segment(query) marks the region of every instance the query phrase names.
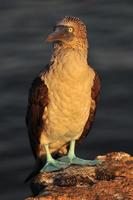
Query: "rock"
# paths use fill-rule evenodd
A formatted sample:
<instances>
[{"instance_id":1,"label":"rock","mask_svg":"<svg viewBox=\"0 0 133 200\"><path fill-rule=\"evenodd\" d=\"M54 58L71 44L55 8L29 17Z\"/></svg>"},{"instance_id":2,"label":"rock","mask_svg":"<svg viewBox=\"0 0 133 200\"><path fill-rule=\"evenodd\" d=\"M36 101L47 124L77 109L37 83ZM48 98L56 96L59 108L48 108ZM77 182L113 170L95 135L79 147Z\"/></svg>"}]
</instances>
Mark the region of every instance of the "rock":
<instances>
[{"instance_id":1,"label":"rock","mask_svg":"<svg viewBox=\"0 0 133 200\"><path fill-rule=\"evenodd\" d=\"M66 169L61 171L49 173L41 173L36 176L31 182L31 189L34 195L24 200L133 200L133 157L126 153L120 152L113 152L106 155L100 156L96 157L103 162L97 166L79 166L73 165Z\"/></svg>"}]
</instances>

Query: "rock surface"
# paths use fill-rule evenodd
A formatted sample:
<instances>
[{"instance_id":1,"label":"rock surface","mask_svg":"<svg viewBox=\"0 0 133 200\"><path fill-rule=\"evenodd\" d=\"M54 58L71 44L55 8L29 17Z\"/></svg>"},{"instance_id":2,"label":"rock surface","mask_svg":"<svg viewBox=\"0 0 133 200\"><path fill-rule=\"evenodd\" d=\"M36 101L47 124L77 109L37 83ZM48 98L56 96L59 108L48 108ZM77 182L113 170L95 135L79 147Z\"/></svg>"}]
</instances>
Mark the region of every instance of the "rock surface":
<instances>
[{"instance_id":1,"label":"rock surface","mask_svg":"<svg viewBox=\"0 0 133 200\"><path fill-rule=\"evenodd\" d=\"M36 176L31 182L31 188L34 196L24 200L133 200L133 157L126 153L120 152L114 152L112 153L108 153L107 155L99 156L96 158L102 161L102 164L95 166L89 167L91 166L82 166L84 167L74 165L64 170L56 172L48 173L41 173Z\"/></svg>"}]
</instances>

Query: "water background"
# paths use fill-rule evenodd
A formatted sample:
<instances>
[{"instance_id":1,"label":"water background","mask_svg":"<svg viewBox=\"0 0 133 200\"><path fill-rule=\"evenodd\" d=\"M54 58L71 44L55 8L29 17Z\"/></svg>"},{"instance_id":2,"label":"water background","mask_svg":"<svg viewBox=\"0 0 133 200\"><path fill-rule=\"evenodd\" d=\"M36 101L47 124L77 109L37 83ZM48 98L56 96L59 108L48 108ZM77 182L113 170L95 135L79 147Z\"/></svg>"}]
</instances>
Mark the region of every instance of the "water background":
<instances>
[{"instance_id":1,"label":"water background","mask_svg":"<svg viewBox=\"0 0 133 200\"><path fill-rule=\"evenodd\" d=\"M79 0L25 0L1 0L0 3L0 191L0 199L5 200L14 200L23 199L30 194L29 186L24 184L23 182L28 173L33 169L34 161L30 148L24 119L26 110L28 91L32 80L45 66L49 61L51 53L51 45L44 42L48 34L52 31L56 21L65 15L71 15L79 17L87 24L90 44L89 59L89 63L99 72L102 82L102 90L95 123L91 132L86 139L79 147L77 153L85 158L93 158L97 155L113 151L124 151L129 153L133 153L132 147L133 143L133 0Z\"/></svg>"}]
</instances>

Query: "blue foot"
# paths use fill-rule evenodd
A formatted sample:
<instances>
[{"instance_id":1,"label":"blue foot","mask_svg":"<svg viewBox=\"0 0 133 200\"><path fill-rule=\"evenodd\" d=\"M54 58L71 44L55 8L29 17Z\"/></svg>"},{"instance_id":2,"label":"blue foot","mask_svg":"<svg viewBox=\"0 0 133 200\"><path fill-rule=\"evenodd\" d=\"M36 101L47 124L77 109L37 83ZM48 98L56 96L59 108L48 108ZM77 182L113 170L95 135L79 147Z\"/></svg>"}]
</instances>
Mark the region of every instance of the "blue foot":
<instances>
[{"instance_id":1,"label":"blue foot","mask_svg":"<svg viewBox=\"0 0 133 200\"><path fill-rule=\"evenodd\" d=\"M70 157L68 156L64 156L58 159L58 160L62 162L69 163L67 164L72 164L71 161Z\"/></svg>"},{"instance_id":2,"label":"blue foot","mask_svg":"<svg viewBox=\"0 0 133 200\"><path fill-rule=\"evenodd\" d=\"M58 171L66 168L70 165L67 163L55 160L50 161L52 162L47 162L41 170L40 172L49 172Z\"/></svg>"},{"instance_id":3,"label":"blue foot","mask_svg":"<svg viewBox=\"0 0 133 200\"><path fill-rule=\"evenodd\" d=\"M65 157L61 157L59 160L59 161L64 162L70 164L81 165L85 166L84 165L94 166L102 163L101 162L100 160L87 160L81 159L75 156L72 158L71 158L68 156L63 156Z\"/></svg>"},{"instance_id":4,"label":"blue foot","mask_svg":"<svg viewBox=\"0 0 133 200\"><path fill-rule=\"evenodd\" d=\"M81 165L85 165L94 166L102 163L101 162L100 160L87 160L81 159L77 157L74 157L71 162L72 164Z\"/></svg>"}]
</instances>

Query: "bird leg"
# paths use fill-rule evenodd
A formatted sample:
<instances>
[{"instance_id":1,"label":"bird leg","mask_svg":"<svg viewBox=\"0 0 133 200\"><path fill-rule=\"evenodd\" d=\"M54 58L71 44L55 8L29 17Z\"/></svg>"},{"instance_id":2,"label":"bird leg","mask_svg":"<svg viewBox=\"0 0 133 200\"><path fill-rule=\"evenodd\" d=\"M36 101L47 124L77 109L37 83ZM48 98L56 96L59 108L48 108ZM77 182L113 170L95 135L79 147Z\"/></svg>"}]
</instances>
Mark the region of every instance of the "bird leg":
<instances>
[{"instance_id":1,"label":"bird leg","mask_svg":"<svg viewBox=\"0 0 133 200\"><path fill-rule=\"evenodd\" d=\"M58 160L68 163L78 165L88 165L92 166L97 165L101 163L101 161L97 160L86 160L78 158L75 154L75 140L73 140L70 142L70 146L69 151L67 156L64 156L59 159Z\"/></svg>"},{"instance_id":2,"label":"bird leg","mask_svg":"<svg viewBox=\"0 0 133 200\"><path fill-rule=\"evenodd\" d=\"M62 162L54 159L51 154L49 150L49 144L45 144L47 145L44 145L46 153L46 163L41 170L41 172L48 172L57 171L68 167L69 165L69 163Z\"/></svg>"}]
</instances>

